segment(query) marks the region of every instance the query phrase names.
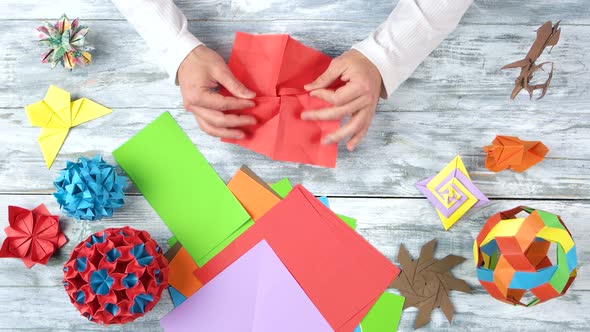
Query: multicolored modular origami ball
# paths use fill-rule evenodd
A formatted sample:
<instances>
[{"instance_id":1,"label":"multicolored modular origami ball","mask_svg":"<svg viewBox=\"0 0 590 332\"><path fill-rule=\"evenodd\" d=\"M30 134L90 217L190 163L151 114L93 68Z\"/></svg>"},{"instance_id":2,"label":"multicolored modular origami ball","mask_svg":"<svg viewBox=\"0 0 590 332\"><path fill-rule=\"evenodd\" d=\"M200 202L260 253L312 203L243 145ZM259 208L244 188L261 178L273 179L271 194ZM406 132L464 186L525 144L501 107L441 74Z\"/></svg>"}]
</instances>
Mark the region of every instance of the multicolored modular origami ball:
<instances>
[{"instance_id":1,"label":"multicolored modular origami ball","mask_svg":"<svg viewBox=\"0 0 590 332\"><path fill-rule=\"evenodd\" d=\"M69 217L73 217L79 220L84 220L93 221L100 220L104 217L111 217L114 211L123 206L125 197L124 190L128 184L128 178L118 174L116 168L106 163L100 156L89 159L82 157L76 163L68 161L65 169L62 170L54 183L56 190L55 196L62 209Z\"/></svg>"},{"instance_id":2,"label":"multicolored modular origami ball","mask_svg":"<svg viewBox=\"0 0 590 332\"><path fill-rule=\"evenodd\" d=\"M576 248L571 234L559 216L551 213L527 207L521 206L513 209L501 212L489 218L474 243L474 258L477 269L477 275L482 286L495 298L501 301L516 305L532 306L564 294L575 279L577 270L577 261ZM552 245L554 245L557 258L551 258L548 254ZM522 302L526 294L531 300ZM528 214L523 218L520 214Z\"/></svg>"},{"instance_id":3,"label":"multicolored modular origami ball","mask_svg":"<svg viewBox=\"0 0 590 332\"><path fill-rule=\"evenodd\" d=\"M39 44L47 49L41 56L41 62L51 64L52 69L56 67L58 63L62 64L64 68L71 70L77 65L88 65L91 61L91 54L89 53L93 48L87 43L86 38L89 28L79 24L78 18L70 21L64 13L55 23L45 22L37 30L39 33Z\"/></svg>"},{"instance_id":4,"label":"multicolored modular origami ball","mask_svg":"<svg viewBox=\"0 0 590 332\"><path fill-rule=\"evenodd\" d=\"M71 301L84 317L91 321L101 324L122 324L132 321L150 311L159 301L163 290L168 286L168 263L160 247L146 231L139 231L127 226L122 228L110 228L92 235L75 247L69 259L64 266L64 287Z\"/></svg>"}]
</instances>

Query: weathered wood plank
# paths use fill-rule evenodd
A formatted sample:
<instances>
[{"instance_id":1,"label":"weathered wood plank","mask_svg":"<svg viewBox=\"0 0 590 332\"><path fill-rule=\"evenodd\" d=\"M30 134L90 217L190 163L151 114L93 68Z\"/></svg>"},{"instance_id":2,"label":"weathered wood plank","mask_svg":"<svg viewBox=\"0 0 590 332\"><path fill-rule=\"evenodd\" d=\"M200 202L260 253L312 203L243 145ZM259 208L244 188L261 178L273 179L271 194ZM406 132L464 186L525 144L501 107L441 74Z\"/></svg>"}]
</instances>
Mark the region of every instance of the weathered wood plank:
<instances>
[{"instance_id":1,"label":"weathered wood plank","mask_svg":"<svg viewBox=\"0 0 590 332\"><path fill-rule=\"evenodd\" d=\"M262 176L272 182L286 175L297 182L303 182L314 192L320 194L355 196L359 195L407 197L422 197L414 186L417 181L435 174L457 154L461 154L475 182L483 192L491 197L518 198L522 197L585 199L590 198L590 175L588 149L590 138L587 134L588 124L580 122L580 115L565 113L558 115L530 112L512 112L504 111L489 115L484 112L469 114L453 112L398 112L378 113L366 138L357 151L350 153L341 145L336 169L328 169L290 163L277 162L243 148L222 142L201 132L191 114L184 111L173 111L172 113L220 175L227 181L243 163L249 165ZM99 153L112 163L111 152L158 116L163 111L155 109L115 109L113 114L74 128L67 139L52 169L47 171L36 140L39 129L29 127L24 110L5 110L0 121L0 145L0 192L51 192L54 178L67 159L74 160L81 156L92 156ZM487 171L484 166L485 157L482 147L490 143L496 134L515 135L527 139L540 139L552 149L546 160L521 174L505 171L497 174Z\"/></svg>"},{"instance_id":2,"label":"weathered wood plank","mask_svg":"<svg viewBox=\"0 0 590 332\"><path fill-rule=\"evenodd\" d=\"M590 26L564 26L560 43L545 59L555 59L555 74L548 95L540 101L531 101L523 94L515 101L508 100L517 71L500 71L500 66L523 57L534 37L534 28L526 26L479 26L469 25L460 27L437 49L402 87L387 101L383 102L379 110L383 112L399 110L432 112L437 111L452 111L470 114L474 112L517 111L525 110L556 114L564 112L588 114L590 78L586 64L590 62L590 56L581 45L590 45ZM4 83L0 89L0 108L19 108L36 100L43 95L49 84L55 84L112 107L127 108L183 108L179 91L168 79L162 67L141 39L125 21L93 21L91 38L96 47L93 58L96 62L87 68L68 73L59 67L52 71L47 65L40 63L36 55L41 53L30 31L34 21L0 21L0 30L4 31L3 46L0 50L0 74ZM230 54L234 31L289 33L299 40L332 56L338 55L363 38L374 28L370 23L300 21L270 21L263 22L192 22L191 28L203 41L226 57Z\"/></svg>"},{"instance_id":3,"label":"weathered wood plank","mask_svg":"<svg viewBox=\"0 0 590 332\"><path fill-rule=\"evenodd\" d=\"M570 331L587 330L590 325L586 313L589 308L590 277L585 273L590 257L590 239L582 235L589 233L590 201L570 202L530 201L494 201L489 206L473 211L448 232L444 232L435 213L427 202L421 199L363 199L331 198L331 205L334 210L358 218L358 232L395 263L399 243L405 243L412 254L417 254L421 246L433 237L439 240L437 257L443 257L450 253L466 256L467 261L454 269L455 275L466 280L475 290L475 294L471 296L453 292L452 297L457 312L453 324L449 325L440 312L435 312L432 323L424 330L482 330L493 326L502 330L509 327L519 330L545 330L551 328L560 328ZM472 263L471 246L481 226L489 215L521 204L525 204L561 214L576 240L581 268L577 279L567 294L546 304L531 308L517 308L495 301L479 286ZM29 270L25 269L20 261L13 259L0 259L0 315L0 329L16 330L26 322L26 329L49 329L57 327L68 331L95 330L104 328L94 324L85 322L71 305L62 288L61 281L62 274L61 266L74 246L90 234L103 228L127 225L149 231L155 239L163 245L170 234L164 225L142 197L135 196L129 198L126 206L113 218L86 226L64 219L65 231L71 241L45 266L36 266ZM41 202L46 203L51 211L57 212L57 205L49 195L1 195L0 200L0 227L6 227L6 205L13 204L31 208ZM113 330L159 331L158 320L172 308L169 298L166 294L159 305L145 317L128 325L109 328ZM410 330L415 318L415 310L411 309L403 315L401 331Z\"/></svg>"},{"instance_id":4,"label":"weathered wood plank","mask_svg":"<svg viewBox=\"0 0 590 332\"><path fill-rule=\"evenodd\" d=\"M274 0L202 0L197 2L190 0L177 0L176 3L190 20L267 20L290 19L331 20L379 23L384 20L397 2L397 0L352 0L339 1L327 0L296 0L287 2ZM514 0L503 1L501 7L494 1L476 0L463 19L463 23L484 24L541 24L543 20L562 20L569 24L590 24L590 18L588 6L584 0L562 0L557 7L554 1L548 0L529 2ZM64 11L71 17L80 17L84 19L95 19L122 20L123 18L110 1L102 0L75 1L61 0L52 1L52 6L40 6L35 0L5 0L0 3L0 19L33 19L58 18Z\"/></svg>"}]
</instances>

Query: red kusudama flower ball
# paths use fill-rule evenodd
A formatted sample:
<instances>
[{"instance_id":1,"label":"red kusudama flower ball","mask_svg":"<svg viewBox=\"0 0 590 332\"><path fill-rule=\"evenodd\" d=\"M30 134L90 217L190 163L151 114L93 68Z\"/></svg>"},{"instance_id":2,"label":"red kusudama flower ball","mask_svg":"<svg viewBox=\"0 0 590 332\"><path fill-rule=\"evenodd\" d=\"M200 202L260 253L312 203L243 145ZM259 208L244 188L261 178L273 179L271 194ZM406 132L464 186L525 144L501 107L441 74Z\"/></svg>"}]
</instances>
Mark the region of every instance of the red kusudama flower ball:
<instances>
[{"instance_id":1,"label":"red kusudama flower ball","mask_svg":"<svg viewBox=\"0 0 590 332\"><path fill-rule=\"evenodd\" d=\"M96 323L103 324L122 324L132 321L150 311L159 301L163 290L168 286L168 263L160 247L146 231L140 231L127 226L122 228L110 228L92 235L75 247L69 259L64 266L64 287L71 301L84 317Z\"/></svg>"}]
</instances>

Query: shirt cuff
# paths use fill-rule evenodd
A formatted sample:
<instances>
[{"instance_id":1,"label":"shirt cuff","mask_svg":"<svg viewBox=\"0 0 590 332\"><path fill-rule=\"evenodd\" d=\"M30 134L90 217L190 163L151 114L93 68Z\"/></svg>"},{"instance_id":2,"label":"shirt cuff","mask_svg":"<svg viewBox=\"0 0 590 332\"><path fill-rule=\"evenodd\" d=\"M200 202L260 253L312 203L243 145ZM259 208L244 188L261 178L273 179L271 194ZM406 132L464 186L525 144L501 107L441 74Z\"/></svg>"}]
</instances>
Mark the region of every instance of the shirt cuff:
<instances>
[{"instance_id":1,"label":"shirt cuff","mask_svg":"<svg viewBox=\"0 0 590 332\"><path fill-rule=\"evenodd\" d=\"M164 56L164 62L165 68L169 75L170 79L174 84L178 85L177 74L179 66L192 50L198 46L203 45L203 43L198 39L188 30L183 30L178 34L176 38L169 46Z\"/></svg>"},{"instance_id":2,"label":"shirt cuff","mask_svg":"<svg viewBox=\"0 0 590 332\"><path fill-rule=\"evenodd\" d=\"M369 36L368 38L352 46L352 48L360 52L376 66L381 75L383 86L381 93L382 98L387 99L402 83L400 78L396 76L396 72L394 66L385 49L376 42L372 36Z\"/></svg>"}]
</instances>

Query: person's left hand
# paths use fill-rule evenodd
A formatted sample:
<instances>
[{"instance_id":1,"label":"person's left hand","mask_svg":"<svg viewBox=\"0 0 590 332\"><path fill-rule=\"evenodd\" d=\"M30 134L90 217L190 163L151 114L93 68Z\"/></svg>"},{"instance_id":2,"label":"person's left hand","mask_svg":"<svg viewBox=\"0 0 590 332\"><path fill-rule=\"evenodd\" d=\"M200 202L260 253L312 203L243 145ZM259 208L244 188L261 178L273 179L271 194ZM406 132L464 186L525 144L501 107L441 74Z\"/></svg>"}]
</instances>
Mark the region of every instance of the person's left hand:
<instances>
[{"instance_id":1,"label":"person's left hand","mask_svg":"<svg viewBox=\"0 0 590 332\"><path fill-rule=\"evenodd\" d=\"M338 143L348 136L347 149L353 151L366 134L372 121L382 88L382 78L376 66L362 54L356 50L352 49L333 59L326 71L313 82L305 86L306 91L311 91L310 95L324 100L334 105L333 107L317 110L304 111L301 115L302 120L340 120L350 115L349 120L337 130L323 137L322 144ZM336 90L326 89L338 78L345 82L345 85Z\"/></svg>"}]
</instances>

